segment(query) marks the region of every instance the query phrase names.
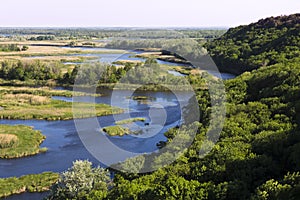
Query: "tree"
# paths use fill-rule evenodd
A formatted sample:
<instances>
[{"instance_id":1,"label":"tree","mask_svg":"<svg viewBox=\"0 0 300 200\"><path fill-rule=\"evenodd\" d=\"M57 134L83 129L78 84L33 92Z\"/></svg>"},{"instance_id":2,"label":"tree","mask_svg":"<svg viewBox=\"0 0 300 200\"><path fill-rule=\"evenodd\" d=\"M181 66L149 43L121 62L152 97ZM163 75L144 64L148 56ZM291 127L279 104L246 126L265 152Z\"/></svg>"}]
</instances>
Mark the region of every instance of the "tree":
<instances>
[{"instance_id":1,"label":"tree","mask_svg":"<svg viewBox=\"0 0 300 200\"><path fill-rule=\"evenodd\" d=\"M25 51L29 49L30 48L26 45L24 45L21 50L21 51Z\"/></svg>"},{"instance_id":2,"label":"tree","mask_svg":"<svg viewBox=\"0 0 300 200\"><path fill-rule=\"evenodd\" d=\"M101 193L104 197L108 189L108 186L110 182L110 175L108 170L99 167L93 168L91 162L87 161L78 160L73 162L73 166L66 171L62 173L60 178L58 182L52 188L50 196L48 198L49 200L63 199L86 199L91 191L97 191L97 196L102 196L98 194Z\"/></svg>"}]
</instances>

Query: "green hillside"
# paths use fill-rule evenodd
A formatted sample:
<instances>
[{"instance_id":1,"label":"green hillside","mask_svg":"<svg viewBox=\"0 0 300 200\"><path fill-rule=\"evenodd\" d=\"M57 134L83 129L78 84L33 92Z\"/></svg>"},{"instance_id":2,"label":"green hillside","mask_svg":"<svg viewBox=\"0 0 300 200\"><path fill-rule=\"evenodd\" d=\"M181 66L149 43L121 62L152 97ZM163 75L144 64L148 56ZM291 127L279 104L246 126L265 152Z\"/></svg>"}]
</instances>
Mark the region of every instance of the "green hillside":
<instances>
[{"instance_id":1,"label":"green hillside","mask_svg":"<svg viewBox=\"0 0 300 200\"><path fill-rule=\"evenodd\" d=\"M274 17L260 20L256 23L245 26L241 26L229 29L228 32L221 37L207 44L206 46L220 70L237 74L240 74L245 71L249 71L264 66L269 66L274 64L287 62L293 59L297 60L299 63L300 51L300 14L293 14L295 15Z\"/></svg>"}]
</instances>

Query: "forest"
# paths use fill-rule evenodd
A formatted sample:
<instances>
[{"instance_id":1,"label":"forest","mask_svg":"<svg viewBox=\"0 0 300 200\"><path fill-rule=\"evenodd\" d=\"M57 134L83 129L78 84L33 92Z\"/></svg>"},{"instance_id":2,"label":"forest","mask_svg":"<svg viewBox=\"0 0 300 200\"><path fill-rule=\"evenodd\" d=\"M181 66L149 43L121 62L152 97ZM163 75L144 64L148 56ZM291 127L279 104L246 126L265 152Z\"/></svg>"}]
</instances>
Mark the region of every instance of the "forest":
<instances>
[{"instance_id":1,"label":"forest","mask_svg":"<svg viewBox=\"0 0 300 200\"><path fill-rule=\"evenodd\" d=\"M289 62L292 60L295 62L299 62L300 52L300 17L298 13L293 15L274 17L263 19L255 23L253 23L247 26L241 26L229 29L226 34L223 35L219 38L205 45L219 68L221 70L237 74L241 74L245 71L249 71L264 66L270 66L280 62L280 63Z\"/></svg>"}]
</instances>

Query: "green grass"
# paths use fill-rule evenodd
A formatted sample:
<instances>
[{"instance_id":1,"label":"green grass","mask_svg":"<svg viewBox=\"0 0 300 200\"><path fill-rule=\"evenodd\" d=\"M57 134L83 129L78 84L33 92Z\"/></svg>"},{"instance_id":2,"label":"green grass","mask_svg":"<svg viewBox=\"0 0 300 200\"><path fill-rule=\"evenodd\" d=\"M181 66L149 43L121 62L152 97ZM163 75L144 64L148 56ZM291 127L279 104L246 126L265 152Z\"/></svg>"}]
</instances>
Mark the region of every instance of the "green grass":
<instances>
[{"instance_id":1,"label":"green grass","mask_svg":"<svg viewBox=\"0 0 300 200\"><path fill-rule=\"evenodd\" d=\"M0 99L0 107L2 107L2 110L0 110L0 119L27 119L50 120L69 120L75 118L85 118L97 116L101 116L113 114L122 113L123 111L122 109L114 107L104 104L82 103L77 103L79 102L74 103L75 110L72 109L73 103L71 102L66 102L58 100L50 100L50 103L38 105L32 105L27 103L19 102L8 102L11 104L3 104L3 100Z\"/></svg>"},{"instance_id":2,"label":"green grass","mask_svg":"<svg viewBox=\"0 0 300 200\"><path fill-rule=\"evenodd\" d=\"M114 126L108 126L103 128L102 131L103 131L110 136L122 136L132 134L137 135L142 133L142 131L140 130L135 131L131 131L129 128L121 126L122 125L116 125ZM128 124L132 122L132 120L128 119L127 121L126 119L126 124ZM124 124L125 120L123 120L121 121L118 122L122 122L118 124ZM141 117L140 120L142 119Z\"/></svg>"},{"instance_id":3,"label":"green grass","mask_svg":"<svg viewBox=\"0 0 300 200\"><path fill-rule=\"evenodd\" d=\"M142 121L143 122L147 119L143 118L129 118L131 119L119 120L121 121L116 121L115 124L119 125L132 123L138 121Z\"/></svg>"},{"instance_id":4,"label":"green grass","mask_svg":"<svg viewBox=\"0 0 300 200\"><path fill-rule=\"evenodd\" d=\"M22 87L4 86L0 86L0 95L3 94L29 94L43 96L62 96L66 97L79 96L89 96L87 95L94 96L102 96L99 94L92 94L81 92L79 92L75 91L75 92L67 90L55 90L48 87L33 88L31 87Z\"/></svg>"},{"instance_id":5,"label":"green grass","mask_svg":"<svg viewBox=\"0 0 300 200\"><path fill-rule=\"evenodd\" d=\"M113 114L121 113L123 111L122 109L103 104L83 103L78 103L66 102L58 100L54 100L49 97L53 95L58 96L64 96L71 97L74 93L72 91L54 90L47 88L4 87L3 87L0 87L0 119L28 119L51 120L67 120L75 118L83 118ZM77 96L88 95L85 93L78 92L74 94ZM78 109L73 110L73 106Z\"/></svg>"},{"instance_id":6,"label":"green grass","mask_svg":"<svg viewBox=\"0 0 300 200\"><path fill-rule=\"evenodd\" d=\"M32 127L21 125L12 126L8 125L0 125L0 135L2 139L2 141L0 138L0 158L5 158L7 159L16 158L34 155L47 150L45 148L41 149L40 150L40 145L44 140L46 137L42 135L40 131L35 130L34 131Z\"/></svg>"},{"instance_id":7,"label":"green grass","mask_svg":"<svg viewBox=\"0 0 300 200\"><path fill-rule=\"evenodd\" d=\"M182 74L188 75L192 74L191 73L192 68L188 67L174 67L173 69L178 72Z\"/></svg>"},{"instance_id":8,"label":"green grass","mask_svg":"<svg viewBox=\"0 0 300 200\"><path fill-rule=\"evenodd\" d=\"M109 126L102 129L104 132L111 136L122 136L130 134L130 130L127 128L125 128L121 126L117 125L118 126Z\"/></svg>"},{"instance_id":9,"label":"green grass","mask_svg":"<svg viewBox=\"0 0 300 200\"><path fill-rule=\"evenodd\" d=\"M41 192L48 191L53 184L58 181L59 177L59 174L51 172L45 172L41 174L28 175L22 176L18 178L17 177L3 178L0 179L0 198L6 197L15 194L19 194L25 192Z\"/></svg>"}]
</instances>

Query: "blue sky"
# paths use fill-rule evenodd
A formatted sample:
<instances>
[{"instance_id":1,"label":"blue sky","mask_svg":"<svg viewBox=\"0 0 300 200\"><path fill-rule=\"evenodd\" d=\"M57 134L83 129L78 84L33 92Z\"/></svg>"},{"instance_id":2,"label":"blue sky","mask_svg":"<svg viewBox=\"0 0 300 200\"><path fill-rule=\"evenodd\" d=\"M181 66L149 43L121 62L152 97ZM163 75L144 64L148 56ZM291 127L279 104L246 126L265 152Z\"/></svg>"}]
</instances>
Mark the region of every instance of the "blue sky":
<instances>
[{"instance_id":1,"label":"blue sky","mask_svg":"<svg viewBox=\"0 0 300 200\"><path fill-rule=\"evenodd\" d=\"M249 1L235 0L152 0L71 0L50 0L46 1L40 0L4 0L1 2L0 23L0 27L7 26L21 26L26 27L30 26L55 27L69 26L72 27L84 26L111 27L127 26L134 27L176 27L180 26L189 27L230 27L250 23L269 16L286 15L300 12L300 0L253 0Z\"/></svg>"}]
</instances>

